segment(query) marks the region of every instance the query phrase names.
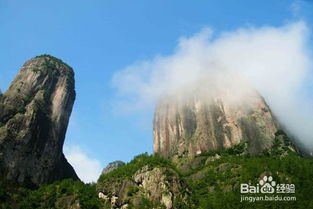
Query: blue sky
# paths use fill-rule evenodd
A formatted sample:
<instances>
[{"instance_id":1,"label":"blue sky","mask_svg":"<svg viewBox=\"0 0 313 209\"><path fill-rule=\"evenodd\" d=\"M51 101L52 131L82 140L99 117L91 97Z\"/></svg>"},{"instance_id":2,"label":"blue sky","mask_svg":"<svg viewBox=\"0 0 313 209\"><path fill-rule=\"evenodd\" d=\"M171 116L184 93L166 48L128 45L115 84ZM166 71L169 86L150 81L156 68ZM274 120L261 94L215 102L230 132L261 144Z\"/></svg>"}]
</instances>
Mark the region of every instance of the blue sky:
<instances>
[{"instance_id":1,"label":"blue sky","mask_svg":"<svg viewBox=\"0 0 313 209\"><path fill-rule=\"evenodd\" d=\"M50 54L61 59L75 69L77 97L65 143L67 147L75 147L90 159L97 159L102 167L112 160L130 161L135 155L145 152L152 153L152 111L120 112L114 107L117 100L124 100L111 83L115 73L138 61L151 59L157 55L167 55L174 52L180 36L190 36L205 27L214 28L216 37L221 32L234 30L241 27L280 26L289 22L301 20L305 21L310 29L312 25L313 16L311 12L313 8L310 0L262 0L257 1L245 0L226 0L196 1L176 0L170 1L160 0L156 1L86 0L47 1L43 0L0 0L0 90L5 91L23 63L34 56L42 54Z\"/></svg>"}]
</instances>

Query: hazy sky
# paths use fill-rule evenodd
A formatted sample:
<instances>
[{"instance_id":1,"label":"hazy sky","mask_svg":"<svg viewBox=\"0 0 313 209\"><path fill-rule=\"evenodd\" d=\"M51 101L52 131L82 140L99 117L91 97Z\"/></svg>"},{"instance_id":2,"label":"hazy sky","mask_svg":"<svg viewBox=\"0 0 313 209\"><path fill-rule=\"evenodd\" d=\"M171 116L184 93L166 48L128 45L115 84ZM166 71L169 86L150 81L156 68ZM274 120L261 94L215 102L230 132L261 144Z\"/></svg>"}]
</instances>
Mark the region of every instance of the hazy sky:
<instances>
[{"instance_id":1,"label":"hazy sky","mask_svg":"<svg viewBox=\"0 0 313 209\"><path fill-rule=\"evenodd\" d=\"M179 54L182 40L191 40L206 29L212 31L212 35L201 43L205 49L208 43L215 43L216 39L242 47L241 43L249 43L246 38L255 40L256 51L267 54L257 46L263 41L262 36L265 28L272 28L272 32L267 37L272 40L276 33L287 34L282 41L296 44L274 49L300 49L295 54L300 60L310 58L313 44L311 35L313 19L313 0L232 0L188 1L182 0L170 1L160 0L156 1L86 0L47 1L43 0L0 0L0 90L5 91L23 63L28 59L41 54L50 54L61 59L73 67L75 71L77 96L66 139L64 151L81 178L86 181L96 180L102 168L108 163L115 160L129 161L137 154L152 151L152 124L154 95L150 95L153 102L137 105L143 97L138 97L138 83L131 81L119 76L131 68L136 70L146 63L150 66L146 70L153 71L158 58L171 59ZM295 86L304 94L303 98L310 100L311 82L304 82L305 86ZM305 76L309 67L298 63ZM244 42L237 36L239 28L243 30ZM226 32L233 34L233 39L221 38ZM221 46L213 52L221 52L222 56L224 51ZM303 82L302 78L294 80L289 76L293 82ZM280 67L283 61L273 63ZM135 73L137 80L143 76ZM145 87L152 87L145 82ZM225 57L233 55L225 53ZM237 69L239 63L234 63ZM252 50L245 46L245 50ZM309 53L302 57L304 52ZM294 55L289 53L288 58ZM253 29L257 35L253 34ZM128 87L131 92L127 92Z\"/></svg>"}]
</instances>

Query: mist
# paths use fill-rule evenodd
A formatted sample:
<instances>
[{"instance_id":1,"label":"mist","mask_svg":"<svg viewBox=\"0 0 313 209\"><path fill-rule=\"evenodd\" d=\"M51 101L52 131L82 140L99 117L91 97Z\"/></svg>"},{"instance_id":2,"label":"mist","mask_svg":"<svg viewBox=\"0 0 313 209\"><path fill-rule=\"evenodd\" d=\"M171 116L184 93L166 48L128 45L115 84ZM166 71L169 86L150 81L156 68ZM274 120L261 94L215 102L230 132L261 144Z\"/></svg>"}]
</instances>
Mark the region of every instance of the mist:
<instances>
[{"instance_id":1,"label":"mist","mask_svg":"<svg viewBox=\"0 0 313 209\"><path fill-rule=\"evenodd\" d=\"M230 94L240 100L245 99L245 88L250 85L262 95L284 129L303 144L309 150L313 150L313 93L311 89L313 83L312 50L309 46L310 32L305 21L289 23L279 27L266 26L262 27L247 27L215 34L213 28L204 28L199 32L190 37L183 37L179 38L177 46L173 53L169 55L157 56L150 60L137 61L118 72L113 76L112 82L117 91L118 98L116 107L121 111L153 111L154 107L161 97L175 95L182 93L186 95L192 95L195 91L204 92L208 95L213 93L219 92L220 86L225 86L237 94Z\"/></svg>"}]
</instances>

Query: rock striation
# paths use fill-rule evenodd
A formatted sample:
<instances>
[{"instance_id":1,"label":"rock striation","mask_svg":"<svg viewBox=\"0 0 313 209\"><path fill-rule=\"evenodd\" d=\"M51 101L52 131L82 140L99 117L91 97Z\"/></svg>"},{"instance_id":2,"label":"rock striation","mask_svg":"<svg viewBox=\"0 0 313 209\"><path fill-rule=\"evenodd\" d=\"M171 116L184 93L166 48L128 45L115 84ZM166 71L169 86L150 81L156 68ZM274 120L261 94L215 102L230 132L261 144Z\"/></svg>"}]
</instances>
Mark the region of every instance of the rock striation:
<instances>
[{"instance_id":1,"label":"rock striation","mask_svg":"<svg viewBox=\"0 0 313 209\"><path fill-rule=\"evenodd\" d=\"M0 165L1 175L7 179L16 182L21 185L29 187L36 187L57 180L67 178L79 179L72 167L67 161L62 151L63 145L68 124L75 98L75 92L74 73L71 67L54 57L47 55L43 55L34 58L26 62L22 67L7 91L0 98Z\"/></svg>"},{"instance_id":2,"label":"rock striation","mask_svg":"<svg viewBox=\"0 0 313 209\"><path fill-rule=\"evenodd\" d=\"M235 92L231 89L214 94L194 92L186 97L186 94L178 94L166 97L160 100L156 108L153 125L154 145L154 153L158 153L167 157L184 155L193 156L209 150L214 150L222 148L228 148L245 141L248 145L248 153L257 153L269 148L272 146L273 140L278 127L275 119L264 99L255 90L245 88L244 92Z\"/></svg>"}]
</instances>

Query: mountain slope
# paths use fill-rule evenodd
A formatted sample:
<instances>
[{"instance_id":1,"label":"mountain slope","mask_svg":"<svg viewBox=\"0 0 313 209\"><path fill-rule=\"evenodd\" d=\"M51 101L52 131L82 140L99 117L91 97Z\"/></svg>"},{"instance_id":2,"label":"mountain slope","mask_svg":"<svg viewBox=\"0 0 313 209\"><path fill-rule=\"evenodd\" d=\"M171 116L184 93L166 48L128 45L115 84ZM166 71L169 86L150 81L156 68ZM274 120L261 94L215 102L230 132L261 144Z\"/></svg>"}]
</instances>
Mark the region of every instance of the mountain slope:
<instances>
[{"instance_id":1,"label":"mountain slope","mask_svg":"<svg viewBox=\"0 0 313 209\"><path fill-rule=\"evenodd\" d=\"M205 152L192 158L188 157L183 157L173 160L166 159L156 155L150 156L146 154L137 157L129 163L114 170L107 174L100 177L97 183L97 191L101 193L101 197L107 208L122 208L149 209L153 208L180 209L205 209L210 208L215 209L252 208L275 208L279 209L284 208L311 208L313 205L313 200L309 194L313 185L311 180L313 177L313 161L298 154L291 142L284 132L278 131L275 136L272 148L256 155L250 155L247 151L247 147L244 142L228 149L222 149ZM257 202L241 201L240 184L245 182L255 186L264 175L272 176L275 180L277 184L296 184L295 193L287 194L277 194L282 197L291 196L297 197L295 201L261 201ZM150 189L161 187L162 188L155 190ZM256 194L251 194L251 196L259 196Z\"/></svg>"},{"instance_id":2,"label":"mountain slope","mask_svg":"<svg viewBox=\"0 0 313 209\"><path fill-rule=\"evenodd\" d=\"M0 107L0 160L1 176L8 180L27 187L35 187L61 179L68 178L78 179L74 170L65 158L62 149L69 119L75 98L74 73L71 67L56 58L47 55L43 55L32 59L28 61L23 65L18 74L7 91L1 96Z\"/></svg>"}]
</instances>

